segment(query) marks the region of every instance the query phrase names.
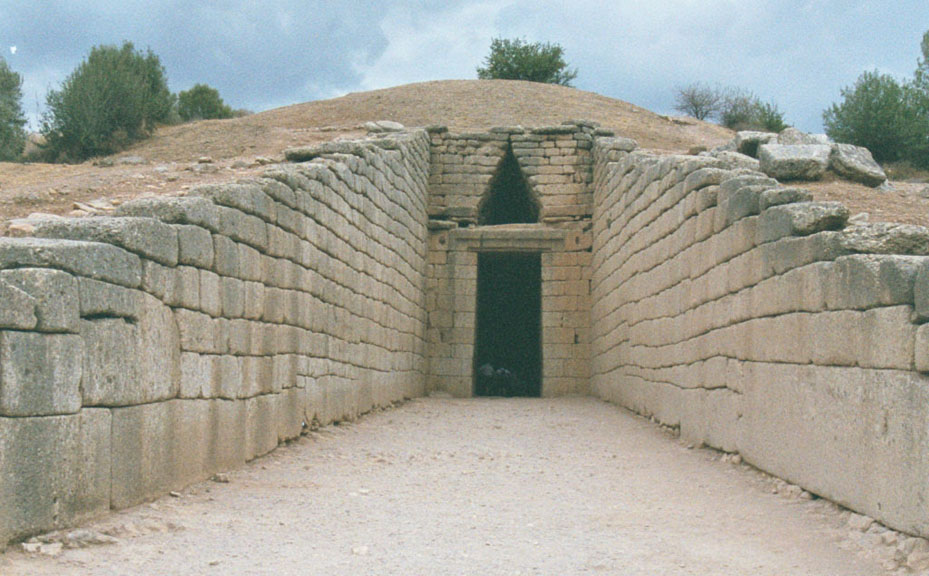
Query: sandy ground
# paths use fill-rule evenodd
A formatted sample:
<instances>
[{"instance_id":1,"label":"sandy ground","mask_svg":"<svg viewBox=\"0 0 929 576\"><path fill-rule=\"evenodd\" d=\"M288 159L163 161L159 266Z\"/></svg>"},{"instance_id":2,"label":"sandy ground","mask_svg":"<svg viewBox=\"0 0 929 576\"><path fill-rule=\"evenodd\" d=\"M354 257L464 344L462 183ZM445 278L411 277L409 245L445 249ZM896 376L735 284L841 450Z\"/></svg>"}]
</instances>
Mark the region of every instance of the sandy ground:
<instances>
[{"instance_id":1,"label":"sandy ground","mask_svg":"<svg viewBox=\"0 0 929 576\"><path fill-rule=\"evenodd\" d=\"M548 574L845 576L885 574L878 549L866 547L845 524L849 514L822 500L791 497L787 485L710 450L688 448L671 433L615 407L590 398L563 399L423 399L343 425L320 430L228 474L228 483L205 482L150 504L112 514L83 528L118 537L119 543L60 551L59 555L28 554L15 547L0 557L0 573L5 576L46 575L239 575L478 574L485 575Z\"/></svg>"}]
</instances>

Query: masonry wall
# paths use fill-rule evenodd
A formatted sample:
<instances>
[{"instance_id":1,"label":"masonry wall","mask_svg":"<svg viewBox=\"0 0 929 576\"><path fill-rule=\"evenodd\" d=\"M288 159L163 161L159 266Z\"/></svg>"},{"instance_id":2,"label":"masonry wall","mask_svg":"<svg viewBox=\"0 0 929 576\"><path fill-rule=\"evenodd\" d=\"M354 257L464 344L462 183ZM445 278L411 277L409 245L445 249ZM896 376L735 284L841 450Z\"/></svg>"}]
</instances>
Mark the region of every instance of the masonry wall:
<instances>
[{"instance_id":1,"label":"masonry wall","mask_svg":"<svg viewBox=\"0 0 929 576\"><path fill-rule=\"evenodd\" d=\"M490 252L529 252L541 254L542 396L589 393L589 295L593 162L592 149L595 136L611 134L590 123L572 121L556 126L534 128L510 127L496 128L487 133L451 133L441 127L430 128L431 154L429 205L430 227L427 278L428 347L429 359L428 388L467 398L473 393L478 254ZM539 209L539 223L489 226L477 226L479 208L487 196L508 150L512 153Z\"/></svg>"},{"instance_id":2,"label":"masonry wall","mask_svg":"<svg viewBox=\"0 0 929 576\"><path fill-rule=\"evenodd\" d=\"M600 139L596 146L592 280L592 387L594 394L676 427L687 440L742 454L747 462L906 532L929 536L929 380L921 371L929 370L925 320L929 290L929 231L918 227L879 224L847 225L848 210L840 204L811 202L808 193L784 187L758 173L719 170L713 159L698 157L659 157L633 150L628 140Z\"/></svg>"},{"instance_id":3,"label":"masonry wall","mask_svg":"<svg viewBox=\"0 0 929 576\"><path fill-rule=\"evenodd\" d=\"M64 526L108 509L129 506L241 464L300 434L303 427L351 418L374 407L422 394L425 388L425 319L426 197L429 157L429 137L421 131L374 141L297 150L287 156L312 162L277 166L257 180L197 189L187 197L141 199L125 204L113 218L26 220L15 228L35 237L0 239L0 437L0 543Z\"/></svg>"}]
</instances>

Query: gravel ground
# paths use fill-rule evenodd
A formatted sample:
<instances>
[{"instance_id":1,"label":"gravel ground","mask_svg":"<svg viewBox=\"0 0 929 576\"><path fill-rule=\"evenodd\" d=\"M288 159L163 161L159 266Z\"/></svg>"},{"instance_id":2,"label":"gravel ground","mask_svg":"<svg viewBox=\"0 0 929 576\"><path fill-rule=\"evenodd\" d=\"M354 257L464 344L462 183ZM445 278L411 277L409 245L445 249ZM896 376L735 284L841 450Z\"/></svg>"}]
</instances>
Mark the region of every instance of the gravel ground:
<instances>
[{"instance_id":1,"label":"gravel ground","mask_svg":"<svg viewBox=\"0 0 929 576\"><path fill-rule=\"evenodd\" d=\"M868 548L848 527L848 513L823 500L805 500L796 489L714 451L688 448L668 431L610 405L589 398L460 400L434 398L411 401L393 410L371 414L354 423L321 429L237 470L146 505L106 516L65 540L72 545L116 538L118 543L60 550L61 544L31 544L32 554L16 546L0 557L0 573L6 576L45 575L256 575L461 574L772 575L885 575L880 550Z\"/></svg>"}]
</instances>

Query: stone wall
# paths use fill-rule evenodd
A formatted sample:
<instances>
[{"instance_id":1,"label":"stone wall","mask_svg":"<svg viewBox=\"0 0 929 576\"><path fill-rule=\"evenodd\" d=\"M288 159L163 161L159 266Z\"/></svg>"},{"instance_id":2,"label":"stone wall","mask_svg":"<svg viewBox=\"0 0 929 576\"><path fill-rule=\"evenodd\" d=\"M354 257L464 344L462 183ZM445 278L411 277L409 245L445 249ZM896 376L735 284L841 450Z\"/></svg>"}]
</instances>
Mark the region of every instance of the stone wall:
<instances>
[{"instance_id":1,"label":"stone wall","mask_svg":"<svg viewBox=\"0 0 929 576\"><path fill-rule=\"evenodd\" d=\"M847 225L848 210L838 203L812 202L807 192L783 187L759 173L720 170L713 158L685 156L659 157L635 150L628 140L600 139L595 146L592 284L592 393L677 428L688 441L742 454L746 462L904 531L929 537L929 379L920 372L929 370L929 325L914 324L929 318L929 231L918 227L880 224Z\"/></svg>"},{"instance_id":2,"label":"stone wall","mask_svg":"<svg viewBox=\"0 0 929 576\"><path fill-rule=\"evenodd\" d=\"M427 274L427 296L429 359L428 389L444 391L463 398L473 395L478 254L492 252L539 253L541 258L542 324L542 396L588 393L589 385L589 294L593 165L593 138L610 134L587 122L570 121L558 126L532 128L512 127L496 128L487 133L463 134L451 133L442 127L430 128L432 143L429 202L430 234ZM507 153L512 154L539 210L538 223L478 226L478 207L485 201Z\"/></svg>"},{"instance_id":3,"label":"stone wall","mask_svg":"<svg viewBox=\"0 0 929 576\"><path fill-rule=\"evenodd\" d=\"M376 140L290 151L290 159L312 162L277 166L256 180L197 189L186 197L141 199L124 204L115 218L28 219L13 227L34 237L0 239L0 447L0 543L67 525L103 511L139 503L264 454L310 425L351 418L372 408L424 393L425 386L425 321L426 197L430 143L425 131Z\"/></svg>"}]
</instances>

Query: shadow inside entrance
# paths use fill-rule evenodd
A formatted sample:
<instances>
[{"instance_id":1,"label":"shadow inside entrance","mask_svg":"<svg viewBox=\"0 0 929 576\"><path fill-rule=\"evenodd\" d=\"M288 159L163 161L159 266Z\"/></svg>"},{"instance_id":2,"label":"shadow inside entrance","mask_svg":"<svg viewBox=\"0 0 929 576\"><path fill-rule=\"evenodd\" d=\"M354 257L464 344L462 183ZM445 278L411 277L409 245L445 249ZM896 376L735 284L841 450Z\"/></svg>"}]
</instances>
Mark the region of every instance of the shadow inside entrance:
<instances>
[{"instance_id":1,"label":"shadow inside entrance","mask_svg":"<svg viewBox=\"0 0 929 576\"><path fill-rule=\"evenodd\" d=\"M539 253L480 253L478 257L478 283L476 339L474 362L474 396L541 396L541 259Z\"/></svg>"}]
</instances>

